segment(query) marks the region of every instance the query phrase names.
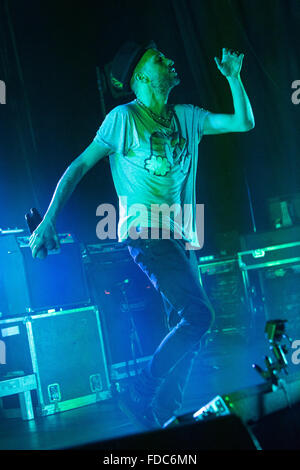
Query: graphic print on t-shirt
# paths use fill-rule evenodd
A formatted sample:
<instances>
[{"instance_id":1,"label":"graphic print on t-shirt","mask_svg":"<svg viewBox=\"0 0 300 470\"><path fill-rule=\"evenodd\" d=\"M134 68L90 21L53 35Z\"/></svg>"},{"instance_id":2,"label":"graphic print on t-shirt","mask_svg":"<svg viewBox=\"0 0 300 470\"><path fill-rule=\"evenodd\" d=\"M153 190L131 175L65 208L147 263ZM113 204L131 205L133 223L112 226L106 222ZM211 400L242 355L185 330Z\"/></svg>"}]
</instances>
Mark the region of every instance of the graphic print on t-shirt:
<instances>
[{"instance_id":1,"label":"graphic print on t-shirt","mask_svg":"<svg viewBox=\"0 0 300 470\"><path fill-rule=\"evenodd\" d=\"M191 159L191 156L188 152L188 148L186 139L182 137L178 131L175 131L171 134L166 134L162 132L156 132L151 135L150 140L150 147L151 151L150 158L145 159L145 168L152 174L158 176L163 176L167 175L173 165L179 164L182 171L185 175L188 171Z\"/></svg>"}]
</instances>

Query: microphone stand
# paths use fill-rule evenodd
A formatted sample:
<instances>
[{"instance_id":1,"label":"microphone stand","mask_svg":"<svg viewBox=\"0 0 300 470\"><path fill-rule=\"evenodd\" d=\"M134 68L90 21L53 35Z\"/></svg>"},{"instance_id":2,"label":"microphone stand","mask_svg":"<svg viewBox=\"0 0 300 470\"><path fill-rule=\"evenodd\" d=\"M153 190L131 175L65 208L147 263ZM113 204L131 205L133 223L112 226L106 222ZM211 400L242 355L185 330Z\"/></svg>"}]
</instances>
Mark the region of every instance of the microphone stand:
<instances>
[{"instance_id":1,"label":"microphone stand","mask_svg":"<svg viewBox=\"0 0 300 470\"><path fill-rule=\"evenodd\" d=\"M253 207L252 199L250 190L246 173L245 168L243 166L244 178L247 191L248 201L250 210L250 214L252 223L253 232L256 233L257 229L256 230L256 225Z\"/></svg>"},{"instance_id":2,"label":"microphone stand","mask_svg":"<svg viewBox=\"0 0 300 470\"><path fill-rule=\"evenodd\" d=\"M138 374L137 355L137 351L141 357L143 354L140 339L137 330L133 316L130 308L126 291L126 284L123 280L123 282L119 283L120 289L122 293L124 301L126 311L129 315L130 323L130 344L131 352L134 364L134 368L135 374Z\"/></svg>"},{"instance_id":3,"label":"microphone stand","mask_svg":"<svg viewBox=\"0 0 300 470\"><path fill-rule=\"evenodd\" d=\"M102 120L104 120L106 115L106 110L104 97L104 93L106 90L106 86L104 77L99 67L97 66L96 65L96 70L97 84L99 93L100 101L100 105L102 117Z\"/></svg>"}]
</instances>

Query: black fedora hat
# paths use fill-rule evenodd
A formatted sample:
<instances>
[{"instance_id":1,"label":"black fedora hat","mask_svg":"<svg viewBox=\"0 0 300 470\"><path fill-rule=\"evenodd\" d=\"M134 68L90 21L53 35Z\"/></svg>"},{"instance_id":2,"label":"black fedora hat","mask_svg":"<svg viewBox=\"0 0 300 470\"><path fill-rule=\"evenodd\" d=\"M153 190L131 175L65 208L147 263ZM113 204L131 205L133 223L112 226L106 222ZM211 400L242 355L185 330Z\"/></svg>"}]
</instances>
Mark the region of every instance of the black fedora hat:
<instances>
[{"instance_id":1,"label":"black fedora hat","mask_svg":"<svg viewBox=\"0 0 300 470\"><path fill-rule=\"evenodd\" d=\"M148 49L157 49L156 43L152 40L145 44L139 44L132 41L128 41L122 45L122 46L116 54L111 64L111 81L114 86L125 91L130 91L130 81L134 70L139 61Z\"/></svg>"}]
</instances>

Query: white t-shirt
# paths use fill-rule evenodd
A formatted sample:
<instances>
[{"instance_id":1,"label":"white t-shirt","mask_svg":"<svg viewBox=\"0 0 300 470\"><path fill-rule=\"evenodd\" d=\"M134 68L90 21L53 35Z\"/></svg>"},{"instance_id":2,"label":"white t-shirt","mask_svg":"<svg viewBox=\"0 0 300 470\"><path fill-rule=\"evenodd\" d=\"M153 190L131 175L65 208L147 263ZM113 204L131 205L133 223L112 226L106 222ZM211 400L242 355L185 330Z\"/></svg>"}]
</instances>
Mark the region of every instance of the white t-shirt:
<instances>
[{"instance_id":1,"label":"white t-shirt","mask_svg":"<svg viewBox=\"0 0 300 470\"><path fill-rule=\"evenodd\" d=\"M110 164L114 183L119 199L119 209L118 240L122 241L129 237L129 228L140 226L145 227L158 227L169 228L181 238L188 240L195 248L200 247L196 227L196 198L195 189L198 154L198 145L202 137L204 119L209 112L201 108L191 105L173 105L173 116L170 129L154 121L146 110L135 100L126 104L115 107L107 116L98 130L94 140L108 147Z\"/></svg>"}]
</instances>

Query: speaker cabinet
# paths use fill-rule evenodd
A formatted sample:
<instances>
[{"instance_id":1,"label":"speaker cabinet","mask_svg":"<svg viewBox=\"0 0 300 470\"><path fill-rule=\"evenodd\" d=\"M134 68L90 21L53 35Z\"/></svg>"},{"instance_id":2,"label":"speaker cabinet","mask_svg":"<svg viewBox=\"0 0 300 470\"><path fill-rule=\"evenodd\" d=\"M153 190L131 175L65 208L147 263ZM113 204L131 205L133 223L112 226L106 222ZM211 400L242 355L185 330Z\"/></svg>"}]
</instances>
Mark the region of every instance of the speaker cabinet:
<instances>
[{"instance_id":1,"label":"speaker cabinet","mask_svg":"<svg viewBox=\"0 0 300 470\"><path fill-rule=\"evenodd\" d=\"M61 248L60 252L53 251L43 260L32 258L28 237L21 237L10 234L0 237L0 256L2 267L0 274L0 311L3 317L14 317L32 312L38 312L55 308L64 308L79 305L86 305L90 302L79 243L75 242L71 234L59 234Z\"/></svg>"},{"instance_id":2,"label":"speaker cabinet","mask_svg":"<svg viewBox=\"0 0 300 470\"><path fill-rule=\"evenodd\" d=\"M151 355L167 333L166 318L163 303L161 297L146 276L134 262L125 246L122 250L112 244L110 251L108 244L87 246L87 255L84 260L89 284L94 301L102 312L105 322L105 332L110 363L115 364Z\"/></svg>"},{"instance_id":3,"label":"speaker cabinet","mask_svg":"<svg viewBox=\"0 0 300 470\"><path fill-rule=\"evenodd\" d=\"M5 371L8 377L11 372L21 375L35 374L37 382L37 409L39 414L45 415L63 411L110 398L110 383L103 338L101 317L95 305L56 312L40 314L13 319L0 320L0 338L6 344L7 354Z\"/></svg>"}]
</instances>

